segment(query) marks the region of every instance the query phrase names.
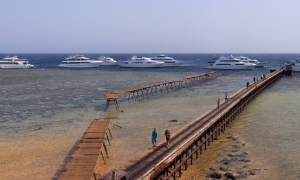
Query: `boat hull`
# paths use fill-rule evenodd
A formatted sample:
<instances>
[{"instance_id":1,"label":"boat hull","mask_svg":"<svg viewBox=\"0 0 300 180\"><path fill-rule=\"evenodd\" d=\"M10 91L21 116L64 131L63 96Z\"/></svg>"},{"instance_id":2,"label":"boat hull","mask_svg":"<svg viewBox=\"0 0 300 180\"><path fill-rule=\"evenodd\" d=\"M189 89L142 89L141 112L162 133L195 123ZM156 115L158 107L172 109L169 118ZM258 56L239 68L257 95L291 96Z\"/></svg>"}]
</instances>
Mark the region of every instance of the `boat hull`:
<instances>
[{"instance_id":1,"label":"boat hull","mask_svg":"<svg viewBox=\"0 0 300 180\"><path fill-rule=\"evenodd\" d=\"M101 63L79 63L77 64L59 64L58 67L63 68L94 68L99 67Z\"/></svg>"},{"instance_id":2,"label":"boat hull","mask_svg":"<svg viewBox=\"0 0 300 180\"><path fill-rule=\"evenodd\" d=\"M219 65L217 66L211 65L204 67L207 69L214 69L218 70L216 69L227 70L250 70L254 68L256 66L252 65L254 66L250 66L242 65L244 66L224 65Z\"/></svg>"},{"instance_id":3,"label":"boat hull","mask_svg":"<svg viewBox=\"0 0 300 180\"><path fill-rule=\"evenodd\" d=\"M82 63L62 63L58 65L58 67L63 68L94 68L99 67L102 63L102 61L94 61L96 62Z\"/></svg>"},{"instance_id":4,"label":"boat hull","mask_svg":"<svg viewBox=\"0 0 300 180\"><path fill-rule=\"evenodd\" d=\"M32 65L1 65L0 68L3 69L25 69L34 68L34 66Z\"/></svg>"},{"instance_id":5,"label":"boat hull","mask_svg":"<svg viewBox=\"0 0 300 180\"><path fill-rule=\"evenodd\" d=\"M292 67L293 71L298 71L296 72L300 71L300 65L293 65Z\"/></svg>"},{"instance_id":6,"label":"boat hull","mask_svg":"<svg viewBox=\"0 0 300 180\"><path fill-rule=\"evenodd\" d=\"M120 64L118 62L114 62L106 63L104 62L99 65L101 66L116 66Z\"/></svg>"},{"instance_id":7,"label":"boat hull","mask_svg":"<svg viewBox=\"0 0 300 180\"><path fill-rule=\"evenodd\" d=\"M162 67L163 63L159 64L142 64L144 65L138 64L130 64L120 63L119 65L122 67L138 68L149 68L158 67Z\"/></svg>"},{"instance_id":8,"label":"boat hull","mask_svg":"<svg viewBox=\"0 0 300 180\"><path fill-rule=\"evenodd\" d=\"M163 67L175 67L182 66L184 62L182 61L177 61L173 62L161 61L164 62Z\"/></svg>"},{"instance_id":9,"label":"boat hull","mask_svg":"<svg viewBox=\"0 0 300 180\"><path fill-rule=\"evenodd\" d=\"M259 62L254 64L256 64L255 68L256 67L264 67L268 65L270 63L268 62Z\"/></svg>"}]
</instances>

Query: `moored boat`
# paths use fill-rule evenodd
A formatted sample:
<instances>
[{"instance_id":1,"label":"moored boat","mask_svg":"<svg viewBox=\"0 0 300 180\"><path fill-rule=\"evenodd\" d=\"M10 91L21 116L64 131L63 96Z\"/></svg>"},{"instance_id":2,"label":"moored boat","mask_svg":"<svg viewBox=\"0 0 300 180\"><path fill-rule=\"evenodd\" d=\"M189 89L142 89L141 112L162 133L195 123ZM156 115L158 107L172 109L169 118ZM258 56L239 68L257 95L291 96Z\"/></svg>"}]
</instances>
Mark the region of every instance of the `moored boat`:
<instances>
[{"instance_id":1,"label":"moored boat","mask_svg":"<svg viewBox=\"0 0 300 180\"><path fill-rule=\"evenodd\" d=\"M300 71L300 58L297 59L289 61L291 62L287 61L285 64L285 67L289 67L288 66L292 68L293 71Z\"/></svg>"},{"instance_id":2,"label":"moored boat","mask_svg":"<svg viewBox=\"0 0 300 180\"><path fill-rule=\"evenodd\" d=\"M182 66L184 62L185 61L175 60L173 58L166 56L162 54L160 55L151 58L152 60L164 62L163 66L173 67L176 66Z\"/></svg>"},{"instance_id":3,"label":"moored boat","mask_svg":"<svg viewBox=\"0 0 300 180\"><path fill-rule=\"evenodd\" d=\"M107 66L118 65L118 62L112 58L103 56L100 56L98 59L101 61L103 62L99 65Z\"/></svg>"},{"instance_id":4,"label":"moored boat","mask_svg":"<svg viewBox=\"0 0 300 180\"><path fill-rule=\"evenodd\" d=\"M7 56L1 60L0 61L0 68L5 69L7 68L12 69L23 69L32 68L35 66L30 64L29 64L27 60L25 59L20 59L16 56L11 57Z\"/></svg>"},{"instance_id":5,"label":"moored boat","mask_svg":"<svg viewBox=\"0 0 300 180\"><path fill-rule=\"evenodd\" d=\"M235 57L231 55L232 56L228 57L222 56L213 63L212 63L205 67L207 69L216 69L239 70L253 69L255 66L255 64L246 62L243 62Z\"/></svg>"},{"instance_id":6,"label":"moored boat","mask_svg":"<svg viewBox=\"0 0 300 180\"><path fill-rule=\"evenodd\" d=\"M71 56L70 56L61 62L58 66L58 67L67 68L90 68L99 67L102 62L103 61L97 60L91 60L83 55L73 55Z\"/></svg>"},{"instance_id":7,"label":"moored boat","mask_svg":"<svg viewBox=\"0 0 300 180\"><path fill-rule=\"evenodd\" d=\"M139 68L152 67L162 67L164 63L165 62L162 62L149 59L151 58L141 57L134 56L132 57L128 60L127 60L123 62L118 64L122 67L135 67Z\"/></svg>"},{"instance_id":8,"label":"moored boat","mask_svg":"<svg viewBox=\"0 0 300 180\"><path fill-rule=\"evenodd\" d=\"M248 58L250 57L240 56L236 58L241 60L241 61L255 64L255 67L263 67L267 66L270 62L258 62L260 61L253 59Z\"/></svg>"},{"instance_id":9,"label":"moored boat","mask_svg":"<svg viewBox=\"0 0 300 180\"><path fill-rule=\"evenodd\" d=\"M294 71L300 71L300 63L296 63L292 65L293 72Z\"/></svg>"}]
</instances>

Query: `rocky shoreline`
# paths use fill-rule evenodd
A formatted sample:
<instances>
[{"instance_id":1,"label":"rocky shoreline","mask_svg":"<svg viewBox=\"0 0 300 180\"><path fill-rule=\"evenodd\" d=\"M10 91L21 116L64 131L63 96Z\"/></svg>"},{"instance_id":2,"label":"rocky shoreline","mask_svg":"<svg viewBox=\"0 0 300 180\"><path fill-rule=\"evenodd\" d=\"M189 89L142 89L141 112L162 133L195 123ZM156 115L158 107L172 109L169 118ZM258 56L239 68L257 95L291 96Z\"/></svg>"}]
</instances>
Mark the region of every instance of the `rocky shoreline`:
<instances>
[{"instance_id":1,"label":"rocky shoreline","mask_svg":"<svg viewBox=\"0 0 300 180\"><path fill-rule=\"evenodd\" d=\"M251 175L254 179L254 176L261 170L258 168L252 168L251 159L250 161L250 156L246 151L246 144L240 141L237 137L231 136L226 136L227 139L231 141L228 142L229 147L223 150L226 155L222 154L218 154L219 158L215 161L215 163L208 168L208 172L206 178L209 179L221 179L225 180L232 179L232 180L246 178L250 178Z\"/></svg>"}]
</instances>

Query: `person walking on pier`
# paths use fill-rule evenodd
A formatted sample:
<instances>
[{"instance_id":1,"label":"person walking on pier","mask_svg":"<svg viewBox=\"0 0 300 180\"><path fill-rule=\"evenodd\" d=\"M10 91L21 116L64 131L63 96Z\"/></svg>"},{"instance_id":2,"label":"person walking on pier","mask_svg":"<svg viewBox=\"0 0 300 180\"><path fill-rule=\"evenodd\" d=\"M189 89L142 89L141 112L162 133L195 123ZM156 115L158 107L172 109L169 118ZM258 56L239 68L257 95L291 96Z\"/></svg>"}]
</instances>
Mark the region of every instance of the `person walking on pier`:
<instances>
[{"instance_id":1,"label":"person walking on pier","mask_svg":"<svg viewBox=\"0 0 300 180\"><path fill-rule=\"evenodd\" d=\"M217 104L217 108L221 107L220 106L220 98L219 98L216 100Z\"/></svg>"},{"instance_id":2,"label":"person walking on pier","mask_svg":"<svg viewBox=\"0 0 300 180\"><path fill-rule=\"evenodd\" d=\"M249 80L246 84L248 90L249 86Z\"/></svg>"},{"instance_id":3,"label":"person walking on pier","mask_svg":"<svg viewBox=\"0 0 300 180\"><path fill-rule=\"evenodd\" d=\"M254 84L256 80L256 79L254 76L253 78Z\"/></svg>"},{"instance_id":4,"label":"person walking on pier","mask_svg":"<svg viewBox=\"0 0 300 180\"><path fill-rule=\"evenodd\" d=\"M156 147L157 140L158 132L155 127L152 133L152 141L153 147Z\"/></svg>"},{"instance_id":5,"label":"person walking on pier","mask_svg":"<svg viewBox=\"0 0 300 180\"><path fill-rule=\"evenodd\" d=\"M229 99L228 97L228 93L226 91L225 96L225 103L227 103Z\"/></svg>"},{"instance_id":6,"label":"person walking on pier","mask_svg":"<svg viewBox=\"0 0 300 180\"><path fill-rule=\"evenodd\" d=\"M167 144L167 149L169 147L170 139L171 134L169 130L167 128L165 132L165 133Z\"/></svg>"}]
</instances>

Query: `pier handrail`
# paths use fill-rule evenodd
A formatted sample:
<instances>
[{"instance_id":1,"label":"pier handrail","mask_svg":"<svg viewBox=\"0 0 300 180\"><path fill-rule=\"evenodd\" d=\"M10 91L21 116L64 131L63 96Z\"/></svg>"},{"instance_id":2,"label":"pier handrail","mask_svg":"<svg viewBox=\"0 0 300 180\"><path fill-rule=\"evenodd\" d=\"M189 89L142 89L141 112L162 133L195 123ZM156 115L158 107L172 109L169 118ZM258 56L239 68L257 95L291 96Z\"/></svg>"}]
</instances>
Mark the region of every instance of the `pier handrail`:
<instances>
[{"instance_id":1,"label":"pier handrail","mask_svg":"<svg viewBox=\"0 0 300 180\"><path fill-rule=\"evenodd\" d=\"M191 79L195 79L198 77L202 77L215 75L215 71L211 71L211 72L200 74L193 75L191 76L187 76L183 78L176 80L169 80L152 84L131 88L110 93L104 94L106 101L107 101L104 112L109 107L109 103L112 101L114 101L116 106L117 111L118 109L118 105L117 98L122 95L128 93L130 97L130 93L139 92L139 91L143 92L143 90L147 90L146 91L150 88L156 88L162 86L166 86L165 87L168 91L169 87L172 87L173 89L172 85L176 86L176 84L174 83L178 82L179 83L178 87L182 87L182 83L185 81L186 83L184 84L187 84L187 81L192 81ZM161 92L163 87L159 90L161 90ZM192 82L190 82L191 85Z\"/></svg>"},{"instance_id":2,"label":"pier handrail","mask_svg":"<svg viewBox=\"0 0 300 180\"><path fill-rule=\"evenodd\" d=\"M137 171L137 166L129 164L128 168L129 174L127 176L131 178L133 177L141 179L151 179L157 176L168 164L172 162L184 152L187 148L192 147L193 143L200 139L198 138L203 136L204 133L209 132L209 137L204 136L208 139L215 134L225 122L227 124L227 120L220 124L217 129L210 131L211 129L221 118L226 117L226 119L230 119L234 118L235 114L241 111L241 109L246 105L241 101L248 96L251 98L255 96L268 85L278 78L278 73L282 73L279 71L277 71L272 73L266 77L267 81L263 79L251 84L251 90L246 90L246 86L242 88L231 96L232 102L225 105L227 106L222 105L222 110L218 109L215 106L200 116L196 118L179 130L175 132L173 137L177 136L190 127L199 122L200 124L196 126L192 131L187 133L182 137L175 139L176 143L176 151L175 149L168 151L162 152L160 148L157 152L156 156L154 151L151 151L152 156L146 154L140 157L141 161L148 163L144 164L149 167L151 162L149 159L152 159L151 167L144 172ZM186 163L182 162L193 156L190 154L185 157L185 160L180 160L181 164L174 165L174 170L171 172L175 172L178 167L176 167ZM201 123L200 122L203 118L207 119ZM189 149L193 152L197 150L194 149ZM161 142L158 146L163 144L166 142ZM148 159L144 159L144 157L149 157ZM165 179L164 177L160 177L160 179ZM252 95L249 93L256 92ZM249 101L249 97L245 102ZM199 128L196 132L195 128ZM137 159L133 161L139 162ZM127 170L127 167L122 170ZM165 177L170 177L170 174ZM237 110L236 107L240 107ZM223 101L222 104L225 104ZM199 145L202 147L202 144ZM206 140L205 145L206 147ZM184 139L184 141L181 140Z\"/></svg>"}]
</instances>

